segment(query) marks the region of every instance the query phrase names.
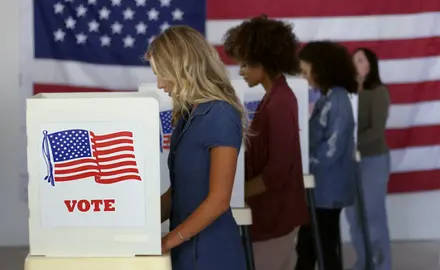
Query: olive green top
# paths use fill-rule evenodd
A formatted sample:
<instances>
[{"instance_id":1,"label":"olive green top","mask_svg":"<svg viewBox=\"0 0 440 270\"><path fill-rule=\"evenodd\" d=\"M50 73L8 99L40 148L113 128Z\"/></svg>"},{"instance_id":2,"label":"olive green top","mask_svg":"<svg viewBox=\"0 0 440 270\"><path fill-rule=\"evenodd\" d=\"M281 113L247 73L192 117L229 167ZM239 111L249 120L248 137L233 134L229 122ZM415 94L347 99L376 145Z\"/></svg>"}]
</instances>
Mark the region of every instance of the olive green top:
<instances>
[{"instance_id":1,"label":"olive green top","mask_svg":"<svg viewBox=\"0 0 440 270\"><path fill-rule=\"evenodd\" d=\"M372 90L363 90L359 92L358 110L358 148L362 156L380 155L389 151L385 136L386 125L390 103L390 98L388 90L385 85L380 85Z\"/></svg>"}]
</instances>

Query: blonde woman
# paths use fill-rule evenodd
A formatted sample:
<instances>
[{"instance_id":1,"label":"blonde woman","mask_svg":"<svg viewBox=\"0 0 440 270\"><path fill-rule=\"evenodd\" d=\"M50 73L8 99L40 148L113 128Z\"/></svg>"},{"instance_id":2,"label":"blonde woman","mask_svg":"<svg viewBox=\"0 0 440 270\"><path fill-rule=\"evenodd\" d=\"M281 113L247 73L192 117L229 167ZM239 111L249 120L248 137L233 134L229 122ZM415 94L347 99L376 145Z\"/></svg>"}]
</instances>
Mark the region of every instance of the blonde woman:
<instances>
[{"instance_id":1,"label":"blonde woman","mask_svg":"<svg viewBox=\"0 0 440 270\"><path fill-rule=\"evenodd\" d=\"M246 122L244 109L231 84L224 66L214 48L195 30L186 26L174 26L166 30L152 42L146 55L157 78L158 88L162 89L172 98L174 131L172 135L168 164L170 173L171 187L161 198L162 222L170 218L170 232L162 240L163 252L171 251L172 266L174 270L246 270L246 263L238 226L234 219L229 205L234 181L238 155L244 134Z\"/></svg>"}]
</instances>

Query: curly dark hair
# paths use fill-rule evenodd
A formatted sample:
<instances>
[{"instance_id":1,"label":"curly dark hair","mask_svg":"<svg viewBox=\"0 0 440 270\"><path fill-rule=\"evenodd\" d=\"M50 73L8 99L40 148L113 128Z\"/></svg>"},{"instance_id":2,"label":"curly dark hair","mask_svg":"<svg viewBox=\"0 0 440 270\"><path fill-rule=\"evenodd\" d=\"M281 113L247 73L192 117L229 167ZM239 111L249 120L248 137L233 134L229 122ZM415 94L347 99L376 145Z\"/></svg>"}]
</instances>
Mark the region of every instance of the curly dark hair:
<instances>
[{"instance_id":1,"label":"curly dark hair","mask_svg":"<svg viewBox=\"0 0 440 270\"><path fill-rule=\"evenodd\" d=\"M253 66L258 65L262 66L269 76L273 77L282 74L296 75L299 74L299 62L297 54L300 46L297 38L293 31L292 26L281 21L269 19L265 14L246 21L239 25L228 30L224 37L224 45L225 51L228 56L237 60Z\"/></svg>"},{"instance_id":2,"label":"curly dark hair","mask_svg":"<svg viewBox=\"0 0 440 270\"><path fill-rule=\"evenodd\" d=\"M351 55L345 47L337 43L329 41L314 41L306 44L301 50L299 54L299 59L308 63L311 64L311 69L312 75L316 83L321 89L322 93L326 93L330 88L338 86L343 87L350 93L356 93L358 88L358 84L356 80L357 73L354 64L353 64Z\"/></svg>"}]
</instances>

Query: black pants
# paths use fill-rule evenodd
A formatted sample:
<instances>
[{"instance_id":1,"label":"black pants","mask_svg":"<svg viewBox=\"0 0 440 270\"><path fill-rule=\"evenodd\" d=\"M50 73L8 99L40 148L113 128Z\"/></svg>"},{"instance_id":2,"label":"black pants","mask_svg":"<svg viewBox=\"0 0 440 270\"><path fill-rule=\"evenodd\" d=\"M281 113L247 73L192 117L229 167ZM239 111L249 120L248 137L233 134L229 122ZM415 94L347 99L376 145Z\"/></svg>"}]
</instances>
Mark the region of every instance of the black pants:
<instances>
[{"instance_id":1,"label":"black pants","mask_svg":"<svg viewBox=\"0 0 440 270\"><path fill-rule=\"evenodd\" d=\"M342 270L342 263L340 259L340 217L341 209L327 209L317 208L316 211L318 226L320 234L320 238L322 247L324 264L325 270ZM298 241L296 247L298 258L295 270L314 270L317 259L314 248L313 231L311 225L301 226L298 235Z\"/></svg>"}]
</instances>

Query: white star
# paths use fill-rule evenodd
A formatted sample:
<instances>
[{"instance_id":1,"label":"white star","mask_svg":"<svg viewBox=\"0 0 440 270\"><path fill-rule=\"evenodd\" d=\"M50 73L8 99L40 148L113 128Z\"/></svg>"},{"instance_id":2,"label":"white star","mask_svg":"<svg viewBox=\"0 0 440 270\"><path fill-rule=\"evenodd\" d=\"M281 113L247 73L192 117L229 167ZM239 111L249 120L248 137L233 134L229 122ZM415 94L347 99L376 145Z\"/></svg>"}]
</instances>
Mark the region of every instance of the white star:
<instances>
[{"instance_id":1,"label":"white star","mask_svg":"<svg viewBox=\"0 0 440 270\"><path fill-rule=\"evenodd\" d=\"M183 19L183 17L184 13L179 9L175 9L172 13L173 20L179 20L179 21Z\"/></svg>"},{"instance_id":2,"label":"white star","mask_svg":"<svg viewBox=\"0 0 440 270\"><path fill-rule=\"evenodd\" d=\"M123 15L125 20L132 20L134 16L135 12L129 8L128 7L125 11L124 9Z\"/></svg>"},{"instance_id":3,"label":"white star","mask_svg":"<svg viewBox=\"0 0 440 270\"><path fill-rule=\"evenodd\" d=\"M75 28L76 23L76 19L75 21L72 17L70 17L66 20L65 21L66 27L67 29L71 29Z\"/></svg>"},{"instance_id":4,"label":"white star","mask_svg":"<svg viewBox=\"0 0 440 270\"><path fill-rule=\"evenodd\" d=\"M96 0L88 0L88 4L92 5L96 5Z\"/></svg>"},{"instance_id":5,"label":"white star","mask_svg":"<svg viewBox=\"0 0 440 270\"><path fill-rule=\"evenodd\" d=\"M101 37L100 36L101 46L105 47L103 46L109 46L110 44L111 38L109 36L105 35Z\"/></svg>"},{"instance_id":6,"label":"white star","mask_svg":"<svg viewBox=\"0 0 440 270\"><path fill-rule=\"evenodd\" d=\"M110 10L105 7L103 7L99 12L100 16L99 14L101 20L104 19L109 19L110 14Z\"/></svg>"},{"instance_id":7,"label":"white star","mask_svg":"<svg viewBox=\"0 0 440 270\"><path fill-rule=\"evenodd\" d=\"M125 48L129 47L133 47L133 45L135 41L135 39L134 39L130 36L128 36L124 38L123 43L124 41L124 46Z\"/></svg>"},{"instance_id":8,"label":"white star","mask_svg":"<svg viewBox=\"0 0 440 270\"><path fill-rule=\"evenodd\" d=\"M86 42L87 38L86 34L85 36L84 33L81 33L76 35L77 43L78 44L84 44Z\"/></svg>"},{"instance_id":9,"label":"white star","mask_svg":"<svg viewBox=\"0 0 440 270\"><path fill-rule=\"evenodd\" d=\"M77 9L77 17L80 17L85 16L86 12L87 12L87 8L86 8L81 4Z\"/></svg>"},{"instance_id":10,"label":"white star","mask_svg":"<svg viewBox=\"0 0 440 270\"><path fill-rule=\"evenodd\" d=\"M161 4L161 7L166 7L164 6L168 7L170 6L170 4L171 0L160 0Z\"/></svg>"},{"instance_id":11,"label":"white star","mask_svg":"<svg viewBox=\"0 0 440 270\"><path fill-rule=\"evenodd\" d=\"M171 26L166 22L164 22L164 23L160 25L160 28L162 32L169 28Z\"/></svg>"},{"instance_id":12,"label":"white star","mask_svg":"<svg viewBox=\"0 0 440 270\"><path fill-rule=\"evenodd\" d=\"M152 9L147 12L149 19L150 20L158 20L159 14L159 12L155 9L154 8Z\"/></svg>"},{"instance_id":13,"label":"white star","mask_svg":"<svg viewBox=\"0 0 440 270\"><path fill-rule=\"evenodd\" d=\"M148 0L134 0L136 1L136 5L139 6L145 6L146 5L146 1Z\"/></svg>"},{"instance_id":14,"label":"white star","mask_svg":"<svg viewBox=\"0 0 440 270\"><path fill-rule=\"evenodd\" d=\"M121 0L111 0L113 6L120 6L121 4Z\"/></svg>"},{"instance_id":15,"label":"white star","mask_svg":"<svg viewBox=\"0 0 440 270\"><path fill-rule=\"evenodd\" d=\"M72 3L74 1L72 0L65 0L65 2L69 2Z\"/></svg>"},{"instance_id":16,"label":"white star","mask_svg":"<svg viewBox=\"0 0 440 270\"><path fill-rule=\"evenodd\" d=\"M54 33L55 41L64 41L65 33L60 29L59 29L55 32Z\"/></svg>"},{"instance_id":17,"label":"white star","mask_svg":"<svg viewBox=\"0 0 440 270\"><path fill-rule=\"evenodd\" d=\"M121 34L121 33L123 26L124 25L122 25L118 22L116 21L115 23L111 25L112 30L113 34Z\"/></svg>"},{"instance_id":18,"label":"white star","mask_svg":"<svg viewBox=\"0 0 440 270\"><path fill-rule=\"evenodd\" d=\"M94 21L89 22L88 27L89 25L89 31L92 32L98 32L99 27L99 23L97 22L95 21L97 20L92 20Z\"/></svg>"},{"instance_id":19,"label":"white star","mask_svg":"<svg viewBox=\"0 0 440 270\"><path fill-rule=\"evenodd\" d=\"M150 44L154 41L155 37L156 36L151 36L148 40L149 45Z\"/></svg>"},{"instance_id":20,"label":"white star","mask_svg":"<svg viewBox=\"0 0 440 270\"><path fill-rule=\"evenodd\" d=\"M145 34L147 29L147 25L145 23L141 22L136 25L137 34Z\"/></svg>"},{"instance_id":21,"label":"white star","mask_svg":"<svg viewBox=\"0 0 440 270\"><path fill-rule=\"evenodd\" d=\"M55 14L62 13L64 9L64 5L58 2L58 3L54 5L54 10Z\"/></svg>"}]
</instances>

